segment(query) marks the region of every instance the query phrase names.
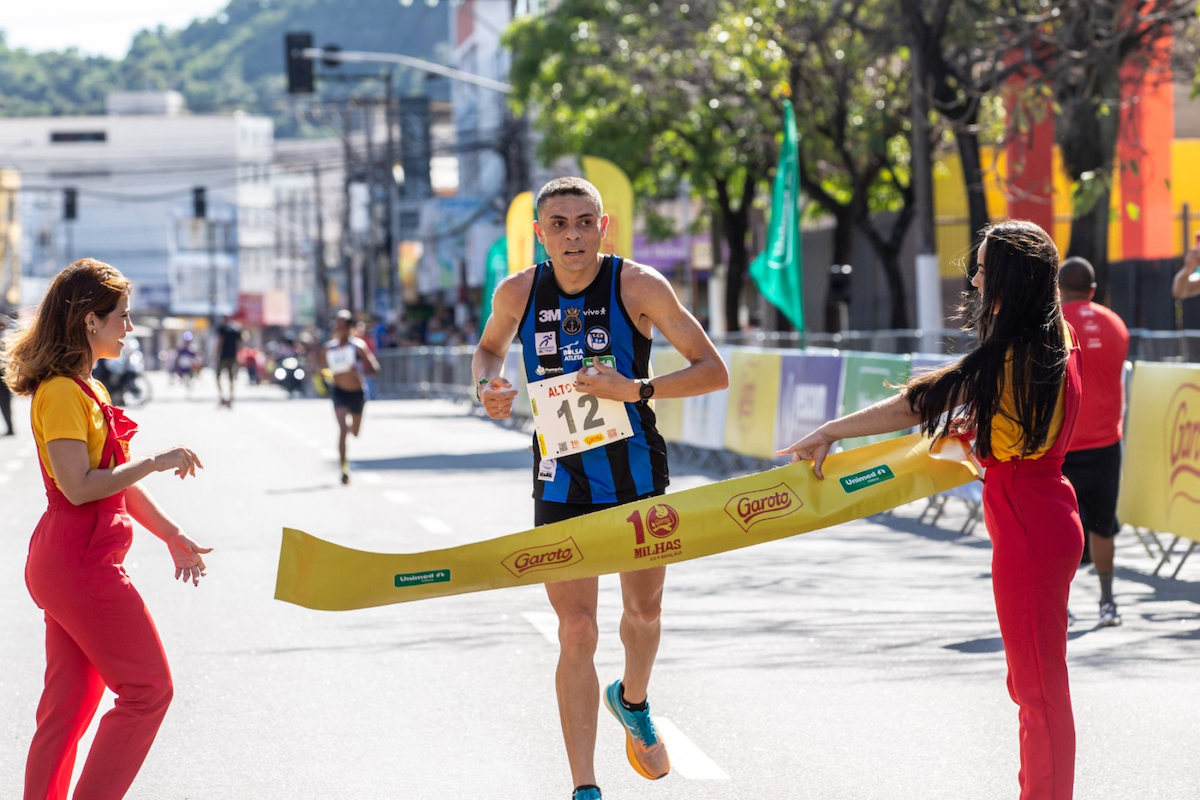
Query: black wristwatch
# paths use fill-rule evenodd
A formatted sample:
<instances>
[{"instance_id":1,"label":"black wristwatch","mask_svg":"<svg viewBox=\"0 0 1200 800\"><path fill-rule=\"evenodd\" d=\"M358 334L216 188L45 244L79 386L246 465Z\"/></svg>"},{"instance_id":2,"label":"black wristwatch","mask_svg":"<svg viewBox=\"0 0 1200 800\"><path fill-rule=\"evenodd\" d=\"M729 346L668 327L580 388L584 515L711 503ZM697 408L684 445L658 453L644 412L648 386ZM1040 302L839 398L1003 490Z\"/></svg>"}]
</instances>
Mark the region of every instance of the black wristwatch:
<instances>
[{"instance_id":1,"label":"black wristwatch","mask_svg":"<svg viewBox=\"0 0 1200 800\"><path fill-rule=\"evenodd\" d=\"M639 379L641 384L639 388L639 398L638 402L644 405L654 396L655 388L650 378Z\"/></svg>"}]
</instances>

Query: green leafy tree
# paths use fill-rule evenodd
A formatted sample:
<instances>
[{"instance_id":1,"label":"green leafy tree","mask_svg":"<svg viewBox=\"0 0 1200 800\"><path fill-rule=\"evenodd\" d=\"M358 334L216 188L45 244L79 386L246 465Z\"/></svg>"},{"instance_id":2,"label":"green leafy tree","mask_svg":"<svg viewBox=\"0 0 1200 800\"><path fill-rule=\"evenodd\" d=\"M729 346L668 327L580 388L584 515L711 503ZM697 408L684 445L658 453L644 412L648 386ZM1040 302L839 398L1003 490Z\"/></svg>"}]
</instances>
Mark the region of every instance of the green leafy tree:
<instances>
[{"instance_id":1,"label":"green leafy tree","mask_svg":"<svg viewBox=\"0 0 1200 800\"><path fill-rule=\"evenodd\" d=\"M541 156L548 161L563 155L591 154L612 160L628 174L640 199L647 200L673 195L683 177L708 201L729 253L725 318L736 321L749 256L747 240L753 203L774 164L784 64L758 9L734 13L741 4L718 2L648 4L623 0L565 0L546 14L518 19L504 37L514 56L510 76L519 110L536 107Z\"/></svg>"}]
</instances>

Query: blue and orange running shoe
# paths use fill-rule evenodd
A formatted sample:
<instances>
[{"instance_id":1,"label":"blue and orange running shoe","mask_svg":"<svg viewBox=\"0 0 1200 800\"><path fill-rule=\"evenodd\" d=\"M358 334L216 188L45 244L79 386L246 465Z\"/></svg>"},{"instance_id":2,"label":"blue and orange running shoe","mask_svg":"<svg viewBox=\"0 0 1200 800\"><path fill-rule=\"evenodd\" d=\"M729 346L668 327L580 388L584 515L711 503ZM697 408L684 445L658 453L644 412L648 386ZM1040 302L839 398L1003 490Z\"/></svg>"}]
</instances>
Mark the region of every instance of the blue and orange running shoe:
<instances>
[{"instance_id":1,"label":"blue and orange running shoe","mask_svg":"<svg viewBox=\"0 0 1200 800\"><path fill-rule=\"evenodd\" d=\"M665 744L658 736L649 712L649 707L641 711L630 711L621 702L622 682L618 680L606 688L603 697L605 705L626 731L627 758L634 770L647 779L654 780L664 777L670 770L670 763Z\"/></svg>"}]
</instances>

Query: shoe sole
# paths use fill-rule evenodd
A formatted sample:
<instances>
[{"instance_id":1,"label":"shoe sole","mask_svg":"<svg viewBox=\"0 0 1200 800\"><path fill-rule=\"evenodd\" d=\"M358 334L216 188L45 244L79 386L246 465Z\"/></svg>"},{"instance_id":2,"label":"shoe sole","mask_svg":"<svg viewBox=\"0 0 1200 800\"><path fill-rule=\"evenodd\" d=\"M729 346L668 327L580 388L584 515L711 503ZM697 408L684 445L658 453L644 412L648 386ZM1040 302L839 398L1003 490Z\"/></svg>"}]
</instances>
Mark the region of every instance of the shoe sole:
<instances>
[{"instance_id":1,"label":"shoe sole","mask_svg":"<svg viewBox=\"0 0 1200 800\"><path fill-rule=\"evenodd\" d=\"M640 763L636 757L636 752L632 738L621 717L610 701L606 691L604 694L604 703L606 707L626 732L626 743L627 759L634 770L641 776L649 780L658 780L668 775L670 771L669 766L667 771L657 775L650 774Z\"/></svg>"}]
</instances>

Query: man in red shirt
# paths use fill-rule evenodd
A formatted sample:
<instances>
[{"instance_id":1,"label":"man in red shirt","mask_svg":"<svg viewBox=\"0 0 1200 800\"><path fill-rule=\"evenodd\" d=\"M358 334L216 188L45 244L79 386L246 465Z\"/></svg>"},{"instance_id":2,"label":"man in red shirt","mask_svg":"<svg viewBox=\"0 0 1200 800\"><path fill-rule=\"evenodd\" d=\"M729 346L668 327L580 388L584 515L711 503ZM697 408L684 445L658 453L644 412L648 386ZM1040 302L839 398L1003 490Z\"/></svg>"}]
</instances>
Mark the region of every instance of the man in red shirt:
<instances>
[{"instance_id":1,"label":"man in red shirt","mask_svg":"<svg viewBox=\"0 0 1200 800\"><path fill-rule=\"evenodd\" d=\"M1120 317L1108 308L1091 301L1096 288L1093 266L1083 258L1073 257L1065 260L1060 267L1059 284L1064 317L1074 327L1081 346L1082 358L1083 390L1077 424L1062 471L1075 488L1082 521L1101 588L1099 626L1106 627L1121 625L1121 621L1112 591L1114 538L1120 527L1116 515L1121 466L1124 402L1124 366L1129 344L1129 332Z\"/></svg>"}]
</instances>

